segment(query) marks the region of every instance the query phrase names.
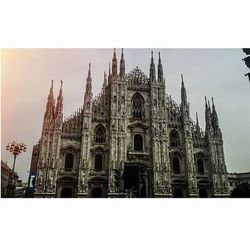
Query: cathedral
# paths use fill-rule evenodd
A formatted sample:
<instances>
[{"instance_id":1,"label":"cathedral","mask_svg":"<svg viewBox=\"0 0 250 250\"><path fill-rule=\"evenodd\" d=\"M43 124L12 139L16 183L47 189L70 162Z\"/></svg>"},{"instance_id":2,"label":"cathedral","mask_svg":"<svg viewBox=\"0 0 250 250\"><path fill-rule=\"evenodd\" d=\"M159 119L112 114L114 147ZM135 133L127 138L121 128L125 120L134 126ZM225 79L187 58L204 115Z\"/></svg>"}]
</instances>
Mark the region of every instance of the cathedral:
<instances>
[{"instance_id":1,"label":"cathedral","mask_svg":"<svg viewBox=\"0 0 250 250\"><path fill-rule=\"evenodd\" d=\"M128 73L125 69L125 59L123 49L119 61L114 49L112 60L108 74L104 73L104 78L101 92L94 98L92 91L91 63L89 65L83 102L82 106L74 114L63 120L63 81L56 102L54 97L52 81L48 97L43 123L36 164L37 168L34 197L85 198L91 197L96 198L133 198L203 197L229 197L229 189L226 165L225 164L222 135L213 98L211 103L205 97L205 118L206 124L205 133L200 126L197 115L194 122L190 117L190 108L182 75L180 85L181 103L177 104L166 91L166 87L160 53L155 64L153 52L152 51L148 77L138 66Z\"/></svg>"}]
</instances>

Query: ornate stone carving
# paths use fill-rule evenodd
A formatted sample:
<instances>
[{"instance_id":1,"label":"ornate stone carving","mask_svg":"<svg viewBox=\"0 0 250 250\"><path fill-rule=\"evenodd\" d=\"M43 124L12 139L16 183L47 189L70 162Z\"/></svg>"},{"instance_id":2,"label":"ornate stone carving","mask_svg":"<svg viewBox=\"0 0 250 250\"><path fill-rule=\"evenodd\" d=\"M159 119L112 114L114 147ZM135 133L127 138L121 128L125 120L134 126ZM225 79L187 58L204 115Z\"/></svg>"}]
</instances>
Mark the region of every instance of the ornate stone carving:
<instances>
[{"instance_id":1,"label":"ornate stone carving","mask_svg":"<svg viewBox=\"0 0 250 250\"><path fill-rule=\"evenodd\" d=\"M181 174L187 183L177 184L185 187L186 193L197 194L197 175L195 154L200 151L205 152L208 171L206 178L210 181L202 186L214 193L227 192L227 178L221 178L226 172L222 141L222 136L215 117L209 117L210 113L206 110L206 121L208 128L204 133L197 123L192 122L183 82L182 93L182 104L177 104L165 91L165 84L163 80L156 79L154 60L152 55L149 77L137 67L128 73L117 74L117 59L113 57L112 66L108 77L104 73L104 82L100 93L93 98L91 73L90 64L86 85L86 89L83 102L84 106L62 121L62 113L56 115L56 106L53 100L52 89L49 96L48 108L45 114L41 142L41 149L39 159L39 167L43 166L48 160L57 159L58 163L53 166L59 174L53 174L46 187L48 192L55 192L57 180L60 176L60 171L65 163L65 147L70 145L73 149L75 169L71 173L75 173L73 177L77 178L78 191L83 194L91 191L87 182L90 175L97 175L92 169L95 163L94 154L105 154L103 165L105 169L100 174L106 177L107 181L106 185L108 193L116 192L114 185L114 178L112 171L119 161L119 167L123 168L126 163L143 164L152 166L151 193L164 194L171 194L173 176L171 170L173 158L171 153L178 152L183 161L183 170ZM100 145L95 142L95 128L99 123L106 128L106 141ZM46 171L39 171L37 178L36 191L42 193L45 189ZM143 151L134 151L134 136L137 132L143 136ZM170 133L173 129L179 132L179 139L174 141L172 145ZM140 105L135 106L133 100L133 96L140 96L142 101ZM212 124L209 119L216 123L216 129L212 128Z\"/></svg>"}]
</instances>

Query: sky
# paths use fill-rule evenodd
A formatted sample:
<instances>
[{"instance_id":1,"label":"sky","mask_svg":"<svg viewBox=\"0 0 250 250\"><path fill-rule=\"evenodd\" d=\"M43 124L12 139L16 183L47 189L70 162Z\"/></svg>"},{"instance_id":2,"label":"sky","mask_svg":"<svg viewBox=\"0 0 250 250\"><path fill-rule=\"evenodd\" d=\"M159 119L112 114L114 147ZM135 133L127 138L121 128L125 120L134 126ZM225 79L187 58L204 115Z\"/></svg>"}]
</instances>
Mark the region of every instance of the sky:
<instances>
[{"instance_id":1,"label":"sky","mask_svg":"<svg viewBox=\"0 0 250 250\"><path fill-rule=\"evenodd\" d=\"M54 94L57 99L61 79L63 82L64 113L66 117L83 105L83 100L89 61L92 66L92 84L94 95L100 91L103 81L104 71L108 72L108 65L112 58L113 49L1 49L1 72L1 158L12 167L13 157L5 148L8 143L13 141L26 143L27 151L19 155L16 162L16 170L23 181L27 181L33 145L37 143L41 135L42 123L51 82L54 79ZM214 97L216 107L223 136L226 165L229 172L243 172L250 171L250 156L249 152L250 136L249 130L250 126L250 83L244 75L248 70L242 59L245 55L240 49L130 49L125 48L124 51L127 73L137 66L148 76L149 70L151 50L154 52L155 64L158 60L158 52L160 50L166 84L166 91L176 102L180 104L181 86L180 75L183 73L191 115L194 120L197 111L201 127L205 128L204 105L204 97L210 98ZM121 49L117 49L117 56L119 62Z\"/></svg>"}]
</instances>

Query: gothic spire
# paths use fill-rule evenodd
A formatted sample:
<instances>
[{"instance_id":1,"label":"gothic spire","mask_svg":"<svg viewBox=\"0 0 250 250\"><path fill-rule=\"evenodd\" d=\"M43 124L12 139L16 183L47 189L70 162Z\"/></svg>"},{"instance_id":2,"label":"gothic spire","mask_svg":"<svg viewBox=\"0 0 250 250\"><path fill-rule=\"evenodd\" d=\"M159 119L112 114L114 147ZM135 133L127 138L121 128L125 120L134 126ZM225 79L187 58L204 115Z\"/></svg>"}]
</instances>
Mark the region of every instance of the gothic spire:
<instances>
[{"instance_id":1,"label":"gothic spire","mask_svg":"<svg viewBox=\"0 0 250 250\"><path fill-rule=\"evenodd\" d=\"M106 88L107 84L107 74L104 70L104 78L103 87Z\"/></svg>"},{"instance_id":2,"label":"gothic spire","mask_svg":"<svg viewBox=\"0 0 250 250\"><path fill-rule=\"evenodd\" d=\"M60 84L61 82L59 93L57 100L56 111L57 114L61 112L62 112L63 108L63 101L62 88L63 82L61 79Z\"/></svg>"},{"instance_id":3,"label":"gothic spire","mask_svg":"<svg viewBox=\"0 0 250 250\"><path fill-rule=\"evenodd\" d=\"M213 96L211 99L212 99L212 112L214 113L215 112L216 113L214 102Z\"/></svg>"},{"instance_id":4,"label":"gothic spire","mask_svg":"<svg viewBox=\"0 0 250 250\"><path fill-rule=\"evenodd\" d=\"M92 93L92 85L91 68L91 64L89 63L88 75L86 79L86 88L84 96L84 107L83 105L84 112L89 112L91 111L92 99L93 94Z\"/></svg>"},{"instance_id":5,"label":"gothic spire","mask_svg":"<svg viewBox=\"0 0 250 250\"><path fill-rule=\"evenodd\" d=\"M150 72L150 79L151 81L155 81L156 77L155 75L156 75L155 71L155 67L153 55L153 51L151 51L151 57Z\"/></svg>"},{"instance_id":6,"label":"gothic spire","mask_svg":"<svg viewBox=\"0 0 250 250\"><path fill-rule=\"evenodd\" d=\"M106 99L106 93L107 81L108 83L107 78L107 74L104 70L104 76L102 88L101 94L101 98L103 105Z\"/></svg>"},{"instance_id":7,"label":"gothic spire","mask_svg":"<svg viewBox=\"0 0 250 250\"><path fill-rule=\"evenodd\" d=\"M196 130L199 134L200 130L200 128L199 124L198 115L196 111Z\"/></svg>"},{"instance_id":8,"label":"gothic spire","mask_svg":"<svg viewBox=\"0 0 250 250\"><path fill-rule=\"evenodd\" d=\"M120 75L122 78L125 74L125 63L123 51L123 47L122 49L120 63Z\"/></svg>"},{"instance_id":9,"label":"gothic spire","mask_svg":"<svg viewBox=\"0 0 250 250\"><path fill-rule=\"evenodd\" d=\"M53 115L54 113L55 101L53 91L53 81L52 79L51 84L50 91L48 97L46 108L46 113L45 113L47 117L49 117Z\"/></svg>"},{"instance_id":10,"label":"gothic spire","mask_svg":"<svg viewBox=\"0 0 250 250\"><path fill-rule=\"evenodd\" d=\"M62 88L63 82L64 81L60 80L60 84L59 97L62 98Z\"/></svg>"},{"instance_id":11,"label":"gothic spire","mask_svg":"<svg viewBox=\"0 0 250 250\"><path fill-rule=\"evenodd\" d=\"M91 63L89 63L89 67L88 74L86 81L86 92L92 92L92 84L91 69Z\"/></svg>"},{"instance_id":12,"label":"gothic spire","mask_svg":"<svg viewBox=\"0 0 250 250\"><path fill-rule=\"evenodd\" d=\"M110 82L111 74L111 66L109 62L109 64L108 77L108 84Z\"/></svg>"},{"instance_id":13,"label":"gothic spire","mask_svg":"<svg viewBox=\"0 0 250 250\"><path fill-rule=\"evenodd\" d=\"M187 105L187 96L185 87L183 78L183 74L181 74L181 81L182 79L181 88L181 100L183 105Z\"/></svg>"},{"instance_id":14,"label":"gothic spire","mask_svg":"<svg viewBox=\"0 0 250 250\"><path fill-rule=\"evenodd\" d=\"M112 61L112 76L118 75L117 74L117 62L116 53L116 49L114 49Z\"/></svg>"},{"instance_id":15,"label":"gothic spire","mask_svg":"<svg viewBox=\"0 0 250 250\"><path fill-rule=\"evenodd\" d=\"M189 121L190 117L189 105L187 101L187 96L185 87L182 73L181 75L181 107L183 119L185 121Z\"/></svg>"},{"instance_id":16,"label":"gothic spire","mask_svg":"<svg viewBox=\"0 0 250 250\"><path fill-rule=\"evenodd\" d=\"M207 112L208 108L206 95L205 97L205 112Z\"/></svg>"},{"instance_id":17,"label":"gothic spire","mask_svg":"<svg viewBox=\"0 0 250 250\"><path fill-rule=\"evenodd\" d=\"M51 80L51 85L50 90L49 97L53 98L53 80Z\"/></svg>"},{"instance_id":18,"label":"gothic spire","mask_svg":"<svg viewBox=\"0 0 250 250\"><path fill-rule=\"evenodd\" d=\"M161 61L160 52L159 52L158 67L158 82L163 82L163 69Z\"/></svg>"},{"instance_id":19,"label":"gothic spire","mask_svg":"<svg viewBox=\"0 0 250 250\"><path fill-rule=\"evenodd\" d=\"M210 106L209 101L207 101L206 95L205 97L205 113L206 129L206 133L208 133L211 129L211 117Z\"/></svg>"},{"instance_id":20,"label":"gothic spire","mask_svg":"<svg viewBox=\"0 0 250 250\"><path fill-rule=\"evenodd\" d=\"M213 96L212 98L212 124L214 128L214 129L219 128L219 125L217 113L215 108Z\"/></svg>"},{"instance_id":21,"label":"gothic spire","mask_svg":"<svg viewBox=\"0 0 250 250\"><path fill-rule=\"evenodd\" d=\"M211 110L210 101L208 99L208 110L210 116L211 114Z\"/></svg>"},{"instance_id":22,"label":"gothic spire","mask_svg":"<svg viewBox=\"0 0 250 250\"><path fill-rule=\"evenodd\" d=\"M212 99L212 112L214 113L215 112L216 113L214 102L213 96L211 99Z\"/></svg>"}]
</instances>

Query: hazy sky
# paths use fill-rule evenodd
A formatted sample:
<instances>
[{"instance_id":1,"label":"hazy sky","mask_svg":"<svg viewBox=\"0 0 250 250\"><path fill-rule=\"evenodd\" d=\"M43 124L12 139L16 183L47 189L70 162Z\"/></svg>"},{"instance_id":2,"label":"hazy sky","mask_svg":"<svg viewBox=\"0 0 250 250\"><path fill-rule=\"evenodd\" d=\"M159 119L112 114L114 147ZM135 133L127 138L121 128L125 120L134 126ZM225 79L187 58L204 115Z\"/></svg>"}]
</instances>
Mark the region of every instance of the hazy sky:
<instances>
[{"instance_id":1,"label":"hazy sky","mask_svg":"<svg viewBox=\"0 0 250 250\"><path fill-rule=\"evenodd\" d=\"M54 80L55 97L57 97L60 83L63 79L64 116L68 116L83 104L83 97L89 61L92 65L93 90L95 95L100 91L103 81L103 72L108 70L108 65L112 57L113 49L4 49L1 54L2 58L2 84L1 89L2 93L1 124L1 150L2 160L7 161L12 168L13 156L5 150L6 143L14 141L23 142L27 145L28 151L17 157L16 169L21 179L27 180L33 145L40 139L44 112L51 81ZM250 156L249 152L250 134L250 84L244 74L248 71L242 59L245 55L241 49L153 49L156 63L158 59L158 51L160 51L168 93L179 103L180 99L180 74L183 73L192 119L198 111L200 124L204 129L204 95L209 98L214 97L220 124L223 135L226 163L229 172L239 172L250 171ZM148 76L151 49L124 49L127 73L138 65ZM120 59L120 49L117 49L118 62Z\"/></svg>"}]
</instances>

